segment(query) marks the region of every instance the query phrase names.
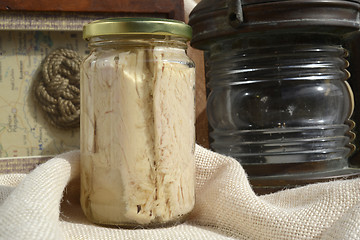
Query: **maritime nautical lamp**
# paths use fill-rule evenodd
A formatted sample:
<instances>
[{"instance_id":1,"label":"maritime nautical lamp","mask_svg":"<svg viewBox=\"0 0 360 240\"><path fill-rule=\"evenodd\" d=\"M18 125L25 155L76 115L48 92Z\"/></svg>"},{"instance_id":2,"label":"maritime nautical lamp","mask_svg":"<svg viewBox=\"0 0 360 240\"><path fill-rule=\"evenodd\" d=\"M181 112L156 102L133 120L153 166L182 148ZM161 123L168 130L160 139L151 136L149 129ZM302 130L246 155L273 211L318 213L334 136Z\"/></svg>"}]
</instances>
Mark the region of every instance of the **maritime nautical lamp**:
<instances>
[{"instance_id":1,"label":"maritime nautical lamp","mask_svg":"<svg viewBox=\"0 0 360 240\"><path fill-rule=\"evenodd\" d=\"M269 0L203 0L195 8L190 15L189 23L193 28L192 46L205 51L207 85L209 92L207 100L207 109L210 132L210 146L215 151L236 158L243 166L249 175L253 187L259 193L271 192L289 186L296 186L308 183L346 177L359 176L360 170L350 166L348 159L356 147L351 143L356 135L350 131L355 127L352 117L354 106L354 98L353 93L347 81L350 75L347 69L349 51L344 48L344 40L359 29L359 1L337 0Z\"/></svg>"}]
</instances>

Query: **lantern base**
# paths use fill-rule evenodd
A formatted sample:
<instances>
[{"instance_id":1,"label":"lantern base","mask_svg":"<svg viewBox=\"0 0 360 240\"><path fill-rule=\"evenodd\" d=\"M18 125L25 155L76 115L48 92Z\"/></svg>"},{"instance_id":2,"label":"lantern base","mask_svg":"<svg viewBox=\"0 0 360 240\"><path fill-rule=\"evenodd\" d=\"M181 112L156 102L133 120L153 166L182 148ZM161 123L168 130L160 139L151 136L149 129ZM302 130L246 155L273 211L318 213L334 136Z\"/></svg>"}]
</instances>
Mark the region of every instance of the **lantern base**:
<instances>
[{"instance_id":1,"label":"lantern base","mask_svg":"<svg viewBox=\"0 0 360 240\"><path fill-rule=\"evenodd\" d=\"M332 171L311 173L299 174L294 174L271 176L261 176L253 177L249 176L249 180L252 187L255 192L259 195L267 194L286 189L303 186L309 184L321 182L326 182L335 180L346 179L350 179L360 177L360 168L345 168L341 169Z\"/></svg>"}]
</instances>

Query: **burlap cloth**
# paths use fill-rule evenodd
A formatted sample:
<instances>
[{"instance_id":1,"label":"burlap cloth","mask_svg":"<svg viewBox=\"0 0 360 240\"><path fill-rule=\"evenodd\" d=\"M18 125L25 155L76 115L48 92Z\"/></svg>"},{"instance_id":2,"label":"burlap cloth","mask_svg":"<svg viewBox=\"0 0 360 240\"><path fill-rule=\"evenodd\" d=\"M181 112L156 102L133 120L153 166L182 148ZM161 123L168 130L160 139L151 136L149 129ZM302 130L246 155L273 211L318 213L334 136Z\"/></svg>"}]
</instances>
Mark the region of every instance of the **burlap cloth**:
<instances>
[{"instance_id":1,"label":"burlap cloth","mask_svg":"<svg viewBox=\"0 0 360 240\"><path fill-rule=\"evenodd\" d=\"M92 224L85 219L79 204L79 151L74 151L60 155L39 166L29 174L0 175L0 239L22 240L27 239L144 239L289 239L360 239L360 179L335 181L327 183L321 183L295 189L287 190L268 195L260 196L255 195L250 186L246 174L240 164L234 159L215 153L196 145L196 205L188 221L180 225L166 228L129 230L131 229L108 228Z\"/></svg>"}]
</instances>

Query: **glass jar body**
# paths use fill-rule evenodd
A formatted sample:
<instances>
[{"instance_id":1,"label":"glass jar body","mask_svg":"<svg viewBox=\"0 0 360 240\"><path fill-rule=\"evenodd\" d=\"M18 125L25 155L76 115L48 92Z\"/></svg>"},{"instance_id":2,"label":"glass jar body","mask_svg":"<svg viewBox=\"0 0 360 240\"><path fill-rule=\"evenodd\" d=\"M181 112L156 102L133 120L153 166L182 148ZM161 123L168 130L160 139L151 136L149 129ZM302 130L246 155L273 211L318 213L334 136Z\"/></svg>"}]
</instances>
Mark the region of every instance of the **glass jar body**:
<instances>
[{"instance_id":1,"label":"glass jar body","mask_svg":"<svg viewBox=\"0 0 360 240\"><path fill-rule=\"evenodd\" d=\"M194 104L195 66L186 54L186 40L167 36L135 35L91 38L90 42L91 54L83 61L81 73L81 205L86 216L94 223L127 227L148 226L157 226L182 221L193 208L195 200L195 177L194 158L195 136L195 108Z\"/></svg>"},{"instance_id":2,"label":"glass jar body","mask_svg":"<svg viewBox=\"0 0 360 240\"><path fill-rule=\"evenodd\" d=\"M214 44L210 50L208 75L210 92L207 105L209 123L212 129L210 135L212 139L211 146L215 151L235 157L243 164L273 164L330 161L336 162L327 167L337 169L347 166L346 158L351 150L349 143L351 139L350 131L352 124L349 120L354 107L352 92L346 81L350 75L346 70L348 63L345 59L347 52L338 42L336 38L328 35L294 34L273 35L227 40ZM323 171L332 169L317 169Z\"/></svg>"}]
</instances>

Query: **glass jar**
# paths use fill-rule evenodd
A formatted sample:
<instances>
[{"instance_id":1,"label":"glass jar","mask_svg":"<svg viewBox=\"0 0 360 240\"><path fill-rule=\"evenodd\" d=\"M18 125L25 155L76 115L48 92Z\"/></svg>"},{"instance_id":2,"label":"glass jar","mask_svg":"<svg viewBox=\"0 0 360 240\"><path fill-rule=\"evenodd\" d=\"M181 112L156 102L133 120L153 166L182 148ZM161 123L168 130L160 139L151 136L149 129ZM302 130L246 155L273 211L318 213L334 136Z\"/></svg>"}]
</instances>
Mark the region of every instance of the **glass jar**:
<instances>
[{"instance_id":1,"label":"glass jar","mask_svg":"<svg viewBox=\"0 0 360 240\"><path fill-rule=\"evenodd\" d=\"M171 20L148 18L117 18L96 21L84 26L84 38L89 40L90 53L83 63L81 69L81 193L80 199L82 208L88 219L95 223L128 227L150 227L176 223L183 221L193 208L195 201L195 175L194 158L195 136L195 103L194 99L195 85L195 65L186 54L187 42L191 37L191 28L182 22Z\"/></svg>"}]
</instances>

